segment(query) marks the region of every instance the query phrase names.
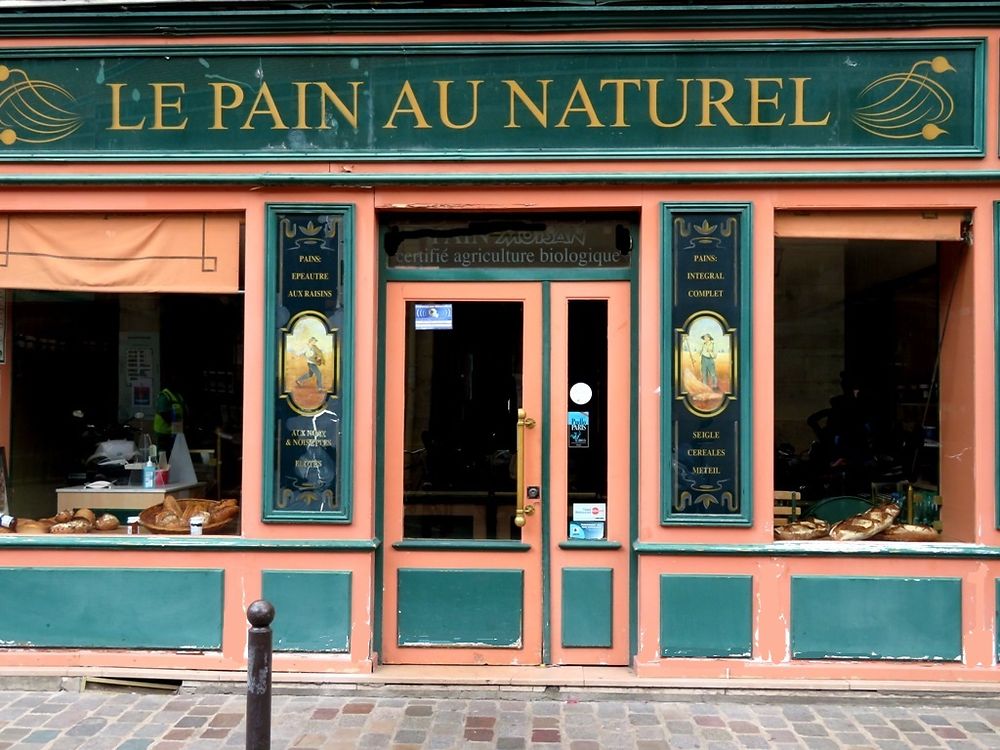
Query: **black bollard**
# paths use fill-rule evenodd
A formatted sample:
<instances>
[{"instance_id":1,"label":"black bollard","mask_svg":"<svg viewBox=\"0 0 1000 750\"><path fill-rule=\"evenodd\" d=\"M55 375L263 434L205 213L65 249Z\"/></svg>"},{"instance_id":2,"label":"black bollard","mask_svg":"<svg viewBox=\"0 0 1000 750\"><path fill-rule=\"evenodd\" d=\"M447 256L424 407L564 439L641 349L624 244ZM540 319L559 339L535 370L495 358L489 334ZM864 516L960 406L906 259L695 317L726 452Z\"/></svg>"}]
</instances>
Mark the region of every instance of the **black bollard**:
<instances>
[{"instance_id":1,"label":"black bollard","mask_svg":"<svg viewBox=\"0 0 1000 750\"><path fill-rule=\"evenodd\" d=\"M275 615L274 606L265 600L257 600L250 604L247 610L247 618L251 626L248 638L248 661L246 719L246 750L270 750L271 715L272 653L272 633L270 625Z\"/></svg>"}]
</instances>

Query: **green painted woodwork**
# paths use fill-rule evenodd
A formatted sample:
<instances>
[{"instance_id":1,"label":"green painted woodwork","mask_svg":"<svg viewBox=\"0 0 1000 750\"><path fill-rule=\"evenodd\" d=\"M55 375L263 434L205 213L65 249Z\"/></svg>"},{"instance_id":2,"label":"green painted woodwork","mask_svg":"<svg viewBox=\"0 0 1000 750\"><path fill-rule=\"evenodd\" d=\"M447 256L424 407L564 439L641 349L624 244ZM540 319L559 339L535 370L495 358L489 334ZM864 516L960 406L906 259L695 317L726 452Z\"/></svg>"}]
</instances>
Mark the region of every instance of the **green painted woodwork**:
<instances>
[{"instance_id":1,"label":"green painted woodwork","mask_svg":"<svg viewBox=\"0 0 1000 750\"><path fill-rule=\"evenodd\" d=\"M752 522L752 416L751 307L752 207L748 204L700 203L662 203L661 242L663 259L660 282L662 343L660 373L666 397L661 399L661 525L701 526L750 526ZM682 402L681 341L687 342L686 330L691 321L721 315L726 321L726 337L731 341L731 392L716 411L703 414ZM681 248L690 256L695 247L713 250L707 257L716 260L728 259L718 291L724 301L698 298L693 301L683 294L694 282L676 278L687 273L673 261ZM697 446L721 451L715 460L696 459L722 474L697 476L688 468L693 460L679 453ZM677 329L674 305L686 315L688 323ZM693 436L702 431L716 436L710 440L695 440Z\"/></svg>"},{"instance_id":2,"label":"green painted woodwork","mask_svg":"<svg viewBox=\"0 0 1000 750\"><path fill-rule=\"evenodd\" d=\"M264 400L264 445L275 448L264 453L264 477L265 497L262 517L265 522L288 522L349 523L352 516L353 393L354 309L354 205L268 204L266 226L267 248L266 260L265 363L265 382L275 384ZM328 292L341 294L336 309L328 309L322 297L309 298L314 309L298 311L297 317L311 316L338 331L339 391L326 394L325 402L306 411L289 397L290 382L283 393L278 388L284 381L282 362L291 345L284 345L290 313L298 308L290 298L279 305L280 259L287 250L285 243L294 239L306 253L311 237L317 237L336 226L337 267L342 275L341 280L330 279ZM314 252L322 254L332 251L316 241ZM322 294L322 288L307 290Z\"/></svg>"},{"instance_id":3,"label":"green painted woodwork","mask_svg":"<svg viewBox=\"0 0 1000 750\"><path fill-rule=\"evenodd\" d=\"M753 580L750 576L692 575L660 575L660 654L666 657L750 657L752 652L752 596Z\"/></svg>"},{"instance_id":4,"label":"green painted woodwork","mask_svg":"<svg viewBox=\"0 0 1000 750\"><path fill-rule=\"evenodd\" d=\"M165 649L220 650L222 637L223 571L215 569L60 568L0 568L0 588L7 603L0 618L0 645L62 648Z\"/></svg>"},{"instance_id":5,"label":"green painted woodwork","mask_svg":"<svg viewBox=\"0 0 1000 750\"><path fill-rule=\"evenodd\" d=\"M182 11L164 4L109 6L96 10L76 4L65 10L50 2L49 7L11 7L0 11L0 37L70 37L104 35L164 36L291 33L330 34L360 33L395 34L437 31L512 31L533 32L568 29L594 31L641 29L784 29L795 28L842 29L957 28L1000 25L1000 10L994 2L957 3L952 0L919 0L907 2L873 2L845 4L841 2L728 2L723 6L706 3L663 2L659 3L628 2L609 4L573 2L558 5L536 2L463 4L460 9L438 3L415 2L403 4L374 3L364 7L355 4L324 3L317 7L295 2L256 3L252 9L236 8L246 3L232 1L233 13L187 5Z\"/></svg>"},{"instance_id":6,"label":"green painted woodwork","mask_svg":"<svg viewBox=\"0 0 1000 750\"><path fill-rule=\"evenodd\" d=\"M411 569L398 570L398 645L403 646L417 646L446 645L458 647L520 647L522 643L523 601L523 572L518 570L454 569Z\"/></svg>"},{"instance_id":7,"label":"green painted woodwork","mask_svg":"<svg viewBox=\"0 0 1000 750\"><path fill-rule=\"evenodd\" d=\"M994 232L994 343L995 347L994 368L994 392L995 398L994 425L997 430L995 434L1000 435L1000 264L1000 233ZM996 528L1000 529L1000 473L995 473L994 516L994 523ZM993 217L994 227L1000 226L1000 200L993 203ZM1000 461L1000 441L994 439L994 457L996 461ZM994 465L1000 466L1000 462Z\"/></svg>"},{"instance_id":8,"label":"green painted woodwork","mask_svg":"<svg viewBox=\"0 0 1000 750\"><path fill-rule=\"evenodd\" d=\"M604 549L608 550L619 549L624 545L618 542L609 540L589 540L567 539L559 542L558 546L562 549L572 550L573 549Z\"/></svg>"},{"instance_id":9,"label":"green painted woodwork","mask_svg":"<svg viewBox=\"0 0 1000 750\"><path fill-rule=\"evenodd\" d=\"M434 280L463 281L594 281L629 280L631 276L629 270L612 268L598 269L589 268L569 269L509 269L495 270L479 268L480 269L437 269L432 272ZM389 281L419 281L428 279L428 271L412 269L387 269L384 278Z\"/></svg>"},{"instance_id":10,"label":"green painted woodwork","mask_svg":"<svg viewBox=\"0 0 1000 750\"><path fill-rule=\"evenodd\" d=\"M528 552L532 548L529 544L514 540L492 540L404 539L393 543L392 548L403 550L463 551L500 552Z\"/></svg>"},{"instance_id":11,"label":"green painted woodwork","mask_svg":"<svg viewBox=\"0 0 1000 750\"><path fill-rule=\"evenodd\" d=\"M542 606L542 663L547 664L552 663L552 588L550 514L550 503L543 502L537 507L541 529L541 564L542 580L541 584ZM541 284L542 298L542 379L541 446L549 446L551 438L551 423L553 416L551 397L552 339L552 292L551 281L545 281ZM542 492L546 493L551 484L552 463L549 451L543 449L541 453L542 471Z\"/></svg>"},{"instance_id":12,"label":"green painted woodwork","mask_svg":"<svg viewBox=\"0 0 1000 750\"><path fill-rule=\"evenodd\" d=\"M639 461L636 456L639 449L639 419L633 416L630 420L629 435L631 457L629 471L629 538L630 546L629 555L628 592L629 612L629 655L637 655L639 648L639 558L635 545L639 540ZM639 384L639 364L640 326L642 302L639 292L639 269L642 262L642 252L638 261L632 264L633 277L630 288L630 373L629 415L638 415L640 399Z\"/></svg>"},{"instance_id":13,"label":"green painted woodwork","mask_svg":"<svg viewBox=\"0 0 1000 750\"><path fill-rule=\"evenodd\" d=\"M0 551L3 547L37 549L99 549L120 548L150 550L186 550L209 551L213 550L268 551L363 552L373 552L378 549L381 543L379 539L265 539L230 536L147 535L133 536L61 535L0 535Z\"/></svg>"},{"instance_id":14,"label":"green painted woodwork","mask_svg":"<svg viewBox=\"0 0 1000 750\"><path fill-rule=\"evenodd\" d=\"M220 160L469 159L501 160L546 157L640 159L669 156L734 158L787 157L981 156L983 151L985 39L899 39L876 40L717 42L355 45L78 47L71 51L27 47L5 51L0 111L4 125L0 159ZM918 96L929 102L924 108L899 109Z\"/></svg>"},{"instance_id":15,"label":"green painted woodwork","mask_svg":"<svg viewBox=\"0 0 1000 750\"><path fill-rule=\"evenodd\" d=\"M812 541L786 541L764 544L680 544L637 542L633 546L638 555L673 556L758 557L861 558L981 559L986 560L1000 559L1000 548L972 544L931 542L923 543L914 542L904 544L867 541L862 545L845 545L839 542Z\"/></svg>"},{"instance_id":16,"label":"green painted woodwork","mask_svg":"<svg viewBox=\"0 0 1000 750\"><path fill-rule=\"evenodd\" d=\"M28 172L25 165L15 173L0 173L0 186L55 187L79 185L121 187L182 187L209 185L255 189L266 187L321 188L344 187L369 188L381 185L401 186L542 185L563 187L568 184L583 186L646 186L650 184L689 185L738 185L855 183L860 184L912 184L943 183L992 184L1000 181L1000 171L988 169L965 170L929 169L903 171L885 168L887 162L866 171L817 170L806 173L790 171L748 171L736 168L715 172L662 172L658 171L606 172L576 172L518 169L502 172L441 172L387 171L374 174L271 172L156 172L148 169L141 172L97 173L75 170L71 173ZM491 279L491 272L470 271L468 276L455 276L471 280ZM405 271L392 279L416 280L415 272ZM564 278L588 278L588 269L581 269L580 274L567 274ZM593 274L600 278L617 278L609 272Z\"/></svg>"},{"instance_id":17,"label":"green painted woodwork","mask_svg":"<svg viewBox=\"0 0 1000 750\"><path fill-rule=\"evenodd\" d=\"M266 570L262 572L262 597L275 607L275 618L272 624L274 650L347 653L350 649L352 574L348 571L288 571Z\"/></svg>"},{"instance_id":18,"label":"green painted woodwork","mask_svg":"<svg viewBox=\"0 0 1000 750\"><path fill-rule=\"evenodd\" d=\"M961 579L955 578L849 577L824 576L793 576L791 583L791 651L794 659L887 659L960 661L962 653L962 623Z\"/></svg>"},{"instance_id":19,"label":"green painted woodwork","mask_svg":"<svg viewBox=\"0 0 1000 750\"><path fill-rule=\"evenodd\" d=\"M562 646L567 647L612 647L613 581L613 570L609 568L564 568L562 572Z\"/></svg>"}]
</instances>

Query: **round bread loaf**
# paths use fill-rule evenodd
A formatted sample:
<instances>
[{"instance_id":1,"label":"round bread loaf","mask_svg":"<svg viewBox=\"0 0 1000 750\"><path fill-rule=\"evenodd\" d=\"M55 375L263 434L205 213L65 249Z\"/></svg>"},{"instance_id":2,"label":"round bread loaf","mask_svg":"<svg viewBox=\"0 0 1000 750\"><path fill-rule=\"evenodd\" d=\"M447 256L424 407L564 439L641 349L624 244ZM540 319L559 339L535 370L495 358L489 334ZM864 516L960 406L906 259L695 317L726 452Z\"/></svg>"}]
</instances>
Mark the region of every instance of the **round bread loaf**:
<instances>
[{"instance_id":1,"label":"round bread loaf","mask_svg":"<svg viewBox=\"0 0 1000 750\"><path fill-rule=\"evenodd\" d=\"M88 508L80 508L75 511L71 520L78 519L82 519L88 522L92 527L96 520L94 512Z\"/></svg>"},{"instance_id":2,"label":"round bread loaf","mask_svg":"<svg viewBox=\"0 0 1000 750\"><path fill-rule=\"evenodd\" d=\"M108 513L104 513L96 519L94 526L96 529L104 531L117 529L121 523L115 515Z\"/></svg>"}]
</instances>

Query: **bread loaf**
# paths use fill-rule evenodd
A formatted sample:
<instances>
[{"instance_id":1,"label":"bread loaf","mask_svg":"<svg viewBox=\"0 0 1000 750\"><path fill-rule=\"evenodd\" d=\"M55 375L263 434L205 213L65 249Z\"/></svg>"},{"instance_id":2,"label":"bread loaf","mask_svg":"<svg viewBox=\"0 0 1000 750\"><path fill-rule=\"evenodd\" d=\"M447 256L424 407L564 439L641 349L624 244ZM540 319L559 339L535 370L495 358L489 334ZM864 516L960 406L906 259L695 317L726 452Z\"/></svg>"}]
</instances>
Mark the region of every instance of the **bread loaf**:
<instances>
[{"instance_id":1,"label":"bread loaf","mask_svg":"<svg viewBox=\"0 0 1000 750\"><path fill-rule=\"evenodd\" d=\"M830 530L830 525L824 520L813 518L809 518L794 522L782 526L774 527L774 534L776 539L785 540L806 540L826 537Z\"/></svg>"},{"instance_id":2,"label":"bread loaf","mask_svg":"<svg viewBox=\"0 0 1000 750\"><path fill-rule=\"evenodd\" d=\"M894 503L887 503L841 521L834 525L829 533L830 538L840 541L854 541L868 539L889 527L895 520L900 512L900 507Z\"/></svg>"},{"instance_id":3,"label":"bread loaf","mask_svg":"<svg viewBox=\"0 0 1000 750\"><path fill-rule=\"evenodd\" d=\"M214 524L224 522L236 517L239 513L239 508L234 505L226 505L226 506L215 508L211 513L209 517L210 522Z\"/></svg>"},{"instance_id":4,"label":"bread loaf","mask_svg":"<svg viewBox=\"0 0 1000 750\"><path fill-rule=\"evenodd\" d=\"M165 527L176 527L178 530L182 528L181 518L171 511L165 510L156 514L154 521L158 526Z\"/></svg>"},{"instance_id":5,"label":"bread loaf","mask_svg":"<svg viewBox=\"0 0 1000 750\"><path fill-rule=\"evenodd\" d=\"M164 512L168 512L174 514L179 520L183 515L183 509L173 495L166 495L162 504L162 508Z\"/></svg>"},{"instance_id":6,"label":"bread loaf","mask_svg":"<svg viewBox=\"0 0 1000 750\"><path fill-rule=\"evenodd\" d=\"M939 537L937 530L931 526L915 524L900 523L891 525L881 532L872 538L876 540L917 542L915 541L936 541Z\"/></svg>"},{"instance_id":7,"label":"bread loaf","mask_svg":"<svg viewBox=\"0 0 1000 750\"><path fill-rule=\"evenodd\" d=\"M48 533L52 523L44 520L23 519L19 519L17 526L17 533L35 535Z\"/></svg>"},{"instance_id":8,"label":"bread loaf","mask_svg":"<svg viewBox=\"0 0 1000 750\"><path fill-rule=\"evenodd\" d=\"M118 519L114 514L106 513L98 517L93 525L96 529L104 531L117 529L120 524Z\"/></svg>"},{"instance_id":9,"label":"bread loaf","mask_svg":"<svg viewBox=\"0 0 1000 750\"><path fill-rule=\"evenodd\" d=\"M94 512L88 508L79 508L74 513L72 519L69 521L77 520L81 520L87 523L91 528L94 524L96 519Z\"/></svg>"},{"instance_id":10,"label":"bread loaf","mask_svg":"<svg viewBox=\"0 0 1000 750\"><path fill-rule=\"evenodd\" d=\"M92 524L88 522L86 518L77 517L72 520L67 522L55 524L49 529L49 533L58 534L88 533L92 527Z\"/></svg>"}]
</instances>

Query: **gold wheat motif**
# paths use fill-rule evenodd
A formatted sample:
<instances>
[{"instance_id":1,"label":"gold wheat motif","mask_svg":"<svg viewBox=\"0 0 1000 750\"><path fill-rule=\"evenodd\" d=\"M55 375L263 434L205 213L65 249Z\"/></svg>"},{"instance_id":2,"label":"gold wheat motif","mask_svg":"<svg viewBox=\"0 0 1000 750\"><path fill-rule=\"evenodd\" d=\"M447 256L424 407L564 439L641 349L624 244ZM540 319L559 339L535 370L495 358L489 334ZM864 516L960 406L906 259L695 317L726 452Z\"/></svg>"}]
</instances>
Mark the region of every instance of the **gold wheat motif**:
<instances>
[{"instance_id":1,"label":"gold wheat motif","mask_svg":"<svg viewBox=\"0 0 1000 750\"><path fill-rule=\"evenodd\" d=\"M940 127L953 116L955 107L953 98L946 88L931 76L930 72L938 74L956 71L944 56L937 56L930 60L917 61L907 72L890 73L870 83L860 92L859 97L878 97L875 101L860 108L854 114L854 122L864 130L877 136L889 139L907 139L921 137L930 142L948 131Z\"/></svg>"},{"instance_id":2,"label":"gold wheat motif","mask_svg":"<svg viewBox=\"0 0 1000 750\"><path fill-rule=\"evenodd\" d=\"M0 84L6 83L0 90L0 144L9 146L17 142L37 144L54 142L66 138L82 126L82 118L64 107L64 103L74 103L75 99L69 91L62 87L49 82L31 79L23 70L0 65Z\"/></svg>"}]
</instances>

